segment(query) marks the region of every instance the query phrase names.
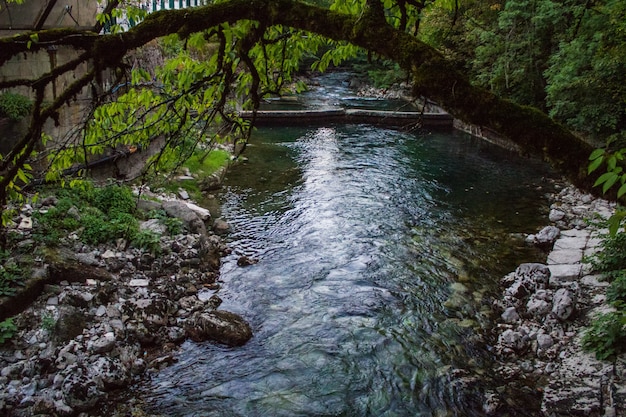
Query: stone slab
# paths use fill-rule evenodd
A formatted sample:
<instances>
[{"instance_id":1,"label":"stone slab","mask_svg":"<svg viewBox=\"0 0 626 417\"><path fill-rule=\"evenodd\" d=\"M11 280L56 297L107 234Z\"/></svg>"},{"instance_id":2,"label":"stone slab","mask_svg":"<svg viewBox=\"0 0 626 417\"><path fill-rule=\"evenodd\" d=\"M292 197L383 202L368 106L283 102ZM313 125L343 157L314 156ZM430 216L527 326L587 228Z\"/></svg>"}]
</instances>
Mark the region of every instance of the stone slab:
<instances>
[{"instance_id":1,"label":"stone slab","mask_svg":"<svg viewBox=\"0 0 626 417\"><path fill-rule=\"evenodd\" d=\"M582 237L587 238L590 236L591 232L587 230L583 229L572 229L568 230L562 230L560 234L565 237Z\"/></svg>"},{"instance_id":2,"label":"stone slab","mask_svg":"<svg viewBox=\"0 0 626 417\"><path fill-rule=\"evenodd\" d=\"M562 249L560 250L554 250L548 255L547 262L548 265L553 264L574 264L582 262L583 253L582 249Z\"/></svg>"},{"instance_id":3,"label":"stone slab","mask_svg":"<svg viewBox=\"0 0 626 417\"><path fill-rule=\"evenodd\" d=\"M573 236L575 237L562 237L556 240L553 248L554 250L575 249L579 249L581 250L585 248L587 244L587 238L583 237Z\"/></svg>"},{"instance_id":4,"label":"stone slab","mask_svg":"<svg viewBox=\"0 0 626 417\"><path fill-rule=\"evenodd\" d=\"M567 282L575 280L579 278L582 272L582 264L553 264L548 266L551 272L550 283L551 286L559 286L561 282Z\"/></svg>"},{"instance_id":5,"label":"stone slab","mask_svg":"<svg viewBox=\"0 0 626 417\"><path fill-rule=\"evenodd\" d=\"M600 274L597 274L593 275L584 275L580 281L581 285L588 287L597 288L608 287L610 282L606 282L608 281L602 279L602 275Z\"/></svg>"}]
</instances>

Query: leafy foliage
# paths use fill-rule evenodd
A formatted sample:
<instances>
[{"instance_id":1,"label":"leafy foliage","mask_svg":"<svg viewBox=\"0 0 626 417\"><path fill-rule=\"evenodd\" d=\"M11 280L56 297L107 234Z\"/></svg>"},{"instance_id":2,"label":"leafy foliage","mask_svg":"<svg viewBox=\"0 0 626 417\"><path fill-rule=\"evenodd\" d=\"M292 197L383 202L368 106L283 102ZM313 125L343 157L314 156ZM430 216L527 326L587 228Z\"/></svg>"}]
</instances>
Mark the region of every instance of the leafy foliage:
<instances>
[{"instance_id":1,"label":"leafy foliage","mask_svg":"<svg viewBox=\"0 0 626 417\"><path fill-rule=\"evenodd\" d=\"M0 254L0 296L10 296L14 295L16 291L16 287L24 285L24 272L20 266L15 261L8 252L2 251Z\"/></svg>"},{"instance_id":2,"label":"leafy foliage","mask_svg":"<svg viewBox=\"0 0 626 417\"><path fill-rule=\"evenodd\" d=\"M594 320L591 326L584 335L582 341L582 345L584 349L595 352L597 358L601 360L613 359L615 356L624 352L626 344L626 311L617 311L609 313L603 314Z\"/></svg>"},{"instance_id":3,"label":"leafy foliage","mask_svg":"<svg viewBox=\"0 0 626 417\"><path fill-rule=\"evenodd\" d=\"M617 271L626 270L626 233L618 233L614 235L605 236L600 245L600 249L591 260L591 264L595 270L606 275L607 273L610 279Z\"/></svg>"},{"instance_id":4,"label":"leafy foliage","mask_svg":"<svg viewBox=\"0 0 626 417\"><path fill-rule=\"evenodd\" d=\"M182 233L184 226L182 220L174 217L169 217L164 210L152 210L148 213L148 217L152 219L159 219L160 223L167 227L168 232L172 235L176 235Z\"/></svg>"},{"instance_id":5,"label":"leafy foliage","mask_svg":"<svg viewBox=\"0 0 626 417\"><path fill-rule=\"evenodd\" d=\"M571 127L595 138L603 140L622 136L626 130L626 31L626 6L621 0L604 0L594 3L594 8L584 9L580 6L572 11L580 18L571 39L564 38L550 61L550 67L546 72L548 84L546 91L551 116L565 121Z\"/></svg>"},{"instance_id":6,"label":"leafy foliage","mask_svg":"<svg viewBox=\"0 0 626 417\"><path fill-rule=\"evenodd\" d=\"M592 260L592 267L603 274L605 278L611 281L610 285L607 290L607 302L616 310L611 312L602 314L595 318L583 336L582 345L586 350L595 352L597 358L603 360L612 359L616 356L626 351L626 233L618 233L604 237L601 245L601 249Z\"/></svg>"},{"instance_id":7,"label":"leafy foliage","mask_svg":"<svg viewBox=\"0 0 626 417\"><path fill-rule=\"evenodd\" d=\"M53 314L47 312L43 312L41 318L41 328L49 332L51 332L54 328L56 324L56 321Z\"/></svg>"},{"instance_id":8,"label":"leafy foliage","mask_svg":"<svg viewBox=\"0 0 626 417\"><path fill-rule=\"evenodd\" d=\"M17 332L17 328L14 323L12 318L8 318L1 322L0 323L0 345L4 344L9 340L14 337Z\"/></svg>"},{"instance_id":9,"label":"leafy foliage","mask_svg":"<svg viewBox=\"0 0 626 417\"><path fill-rule=\"evenodd\" d=\"M605 193L615 186L619 187L616 195L618 199L622 198L626 192L626 174L623 169L624 161L624 156L626 153L626 147L612 152L602 149L597 149L593 151L589 157L588 173L590 174L598 169L604 162L606 165L606 172L599 176L593 186L602 186L603 193ZM616 235L622 222L626 216L626 211L622 208L618 208L608 221L610 234Z\"/></svg>"},{"instance_id":10,"label":"leafy foliage","mask_svg":"<svg viewBox=\"0 0 626 417\"><path fill-rule=\"evenodd\" d=\"M32 101L23 95L7 92L0 94L0 117L7 117L15 121L19 120L29 115L32 108Z\"/></svg>"},{"instance_id":11,"label":"leafy foliage","mask_svg":"<svg viewBox=\"0 0 626 417\"><path fill-rule=\"evenodd\" d=\"M144 249L154 254L158 254L161 250L160 243L160 237L157 233L147 230L142 230L133 235L131 243L136 247Z\"/></svg>"},{"instance_id":12,"label":"leafy foliage","mask_svg":"<svg viewBox=\"0 0 626 417\"><path fill-rule=\"evenodd\" d=\"M88 185L83 188L74 188L64 189L59 192L60 196L58 203L44 212L35 213L37 223L33 235L35 239L49 246L58 245L60 237L65 237L72 232L76 232L84 243L95 245L112 241L121 238L132 240L139 231L139 224L135 215L136 199L129 188L114 184L104 187L98 188Z\"/></svg>"},{"instance_id":13,"label":"leafy foliage","mask_svg":"<svg viewBox=\"0 0 626 417\"><path fill-rule=\"evenodd\" d=\"M607 290L606 297L607 295L607 302L617 307L626 307L626 269L625 269L618 272Z\"/></svg>"}]
</instances>

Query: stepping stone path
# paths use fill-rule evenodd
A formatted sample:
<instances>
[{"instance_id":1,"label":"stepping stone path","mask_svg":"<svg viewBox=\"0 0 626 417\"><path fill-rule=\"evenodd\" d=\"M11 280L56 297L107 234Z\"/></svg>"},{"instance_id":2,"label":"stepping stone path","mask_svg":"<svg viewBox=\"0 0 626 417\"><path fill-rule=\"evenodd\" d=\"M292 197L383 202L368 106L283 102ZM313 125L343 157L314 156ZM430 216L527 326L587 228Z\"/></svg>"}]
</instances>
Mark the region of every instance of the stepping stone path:
<instances>
[{"instance_id":1,"label":"stepping stone path","mask_svg":"<svg viewBox=\"0 0 626 417\"><path fill-rule=\"evenodd\" d=\"M592 231L585 229L581 230L573 229L569 230L561 231L559 238L555 241L552 252L548 255L546 262L551 273L550 282L551 286L558 287L564 284L580 279L584 273L583 257L590 257L596 250L600 240L592 236ZM593 236L598 235L593 232Z\"/></svg>"}]
</instances>

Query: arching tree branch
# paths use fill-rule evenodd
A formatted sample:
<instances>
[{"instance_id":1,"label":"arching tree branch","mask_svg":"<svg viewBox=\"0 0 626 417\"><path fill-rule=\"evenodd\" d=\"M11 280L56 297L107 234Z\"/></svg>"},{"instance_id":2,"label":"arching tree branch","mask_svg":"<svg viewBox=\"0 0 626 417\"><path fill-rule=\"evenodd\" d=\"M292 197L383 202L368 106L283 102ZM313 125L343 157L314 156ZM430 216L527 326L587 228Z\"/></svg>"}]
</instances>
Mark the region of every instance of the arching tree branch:
<instances>
[{"instance_id":1,"label":"arching tree branch","mask_svg":"<svg viewBox=\"0 0 626 417\"><path fill-rule=\"evenodd\" d=\"M415 92L434 100L453 115L467 122L493 129L521 146L525 151L544 156L579 186L591 190L591 181L585 174L586 160L592 148L539 111L528 107L523 107L502 99L483 89L473 86L465 76L457 71L440 53L414 37L385 23L375 11L358 16L346 15L293 0L233 0L227 2L196 8L165 11L151 14L141 23L125 33L101 36L92 33L64 30L39 32L38 48L49 43L68 45L85 50L85 57L92 58L97 71L117 66L128 52L156 38L173 33L196 33L221 24L245 20L256 20L269 26L278 24L318 34L334 40L343 40L395 61L412 74ZM0 63L17 53L26 51L29 34L0 39ZM380 6L380 1L370 1L373 8Z\"/></svg>"}]
</instances>

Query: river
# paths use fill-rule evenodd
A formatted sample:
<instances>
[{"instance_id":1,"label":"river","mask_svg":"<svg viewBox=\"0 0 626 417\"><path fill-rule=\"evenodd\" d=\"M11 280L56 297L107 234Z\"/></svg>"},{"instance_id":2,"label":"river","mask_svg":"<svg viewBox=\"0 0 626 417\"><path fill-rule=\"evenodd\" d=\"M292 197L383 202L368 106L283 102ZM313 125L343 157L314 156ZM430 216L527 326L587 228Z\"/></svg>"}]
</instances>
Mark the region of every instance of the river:
<instances>
[{"instance_id":1,"label":"river","mask_svg":"<svg viewBox=\"0 0 626 417\"><path fill-rule=\"evenodd\" d=\"M481 416L483 392L497 389L498 382L491 377L494 364L488 335L494 320L490 300L499 293L498 280L524 261L543 261L542 254L524 244L521 233L532 233L546 223L551 170L539 161L523 158L457 131L403 132L362 125L264 128L256 131L247 150L247 161L231 167L220 195L221 214L233 228L226 240L234 252L224 259L221 274L221 309L237 312L250 322L255 336L244 347L228 348L209 343L184 342L177 363L156 374L139 389L150 411L175 416ZM239 268L236 260L244 255L259 261L253 265ZM518 408L513 397L510 415L525 415Z\"/></svg>"}]
</instances>

